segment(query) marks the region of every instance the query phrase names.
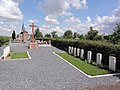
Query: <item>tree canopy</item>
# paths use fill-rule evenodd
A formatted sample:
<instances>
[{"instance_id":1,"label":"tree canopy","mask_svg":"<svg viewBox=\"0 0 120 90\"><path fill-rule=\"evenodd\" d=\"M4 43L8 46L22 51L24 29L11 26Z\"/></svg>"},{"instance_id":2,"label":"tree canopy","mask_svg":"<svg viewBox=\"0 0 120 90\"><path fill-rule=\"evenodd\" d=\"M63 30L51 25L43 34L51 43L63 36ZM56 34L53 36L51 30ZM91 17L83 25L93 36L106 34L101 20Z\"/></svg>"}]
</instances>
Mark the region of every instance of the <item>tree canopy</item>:
<instances>
[{"instance_id":1,"label":"tree canopy","mask_svg":"<svg viewBox=\"0 0 120 90\"><path fill-rule=\"evenodd\" d=\"M43 37L51 38L51 34L45 34L45 36Z\"/></svg>"},{"instance_id":2,"label":"tree canopy","mask_svg":"<svg viewBox=\"0 0 120 90\"><path fill-rule=\"evenodd\" d=\"M35 36L34 34L35 38L36 39L37 39L41 37L43 37L42 32L41 33L38 27L35 31Z\"/></svg>"},{"instance_id":3,"label":"tree canopy","mask_svg":"<svg viewBox=\"0 0 120 90\"><path fill-rule=\"evenodd\" d=\"M54 31L52 32L51 33L52 37L54 38L58 37L57 32L58 31Z\"/></svg>"},{"instance_id":4,"label":"tree canopy","mask_svg":"<svg viewBox=\"0 0 120 90\"><path fill-rule=\"evenodd\" d=\"M92 26L91 28L90 26L90 30L87 34L87 39L91 40L95 40L95 39L98 35L98 31L97 30L93 30Z\"/></svg>"},{"instance_id":5,"label":"tree canopy","mask_svg":"<svg viewBox=\"0 0 120 90\"><path fill-rule=\"evenodd\" d=\"M64 34L63 37L66 38L72 38L73 36L72 37L73 34L71 30L67 30Z\"/></svg>"}]
</instances>

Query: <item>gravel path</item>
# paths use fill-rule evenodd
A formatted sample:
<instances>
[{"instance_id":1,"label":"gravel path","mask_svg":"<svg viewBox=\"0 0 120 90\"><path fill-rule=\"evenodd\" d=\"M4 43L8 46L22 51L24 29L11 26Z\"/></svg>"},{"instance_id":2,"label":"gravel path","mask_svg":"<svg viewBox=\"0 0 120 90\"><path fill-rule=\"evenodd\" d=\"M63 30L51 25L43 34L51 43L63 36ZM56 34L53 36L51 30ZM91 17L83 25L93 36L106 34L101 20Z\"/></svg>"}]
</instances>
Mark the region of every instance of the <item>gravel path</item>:
<instances>
[{"instance_id":1,"label":"gravel path","mask_svg":"<svg viewBox=\"0 0 120 90\"><path fill-rule=\"evenodd\" d=\"M92 90L92 88L104 85L104 86L108 86L113 85L120 83L120 77L118 76L114 76L99 78L91 78L91 79L87 77L77 70L55 55L54 56L53 52L59 52L62 50L59 50L53 47L40 47L39 49L29 50L27 49L27 45L18 44L14 45L12 43L11 47L12 49L10 50L19 51L29 51L30 54L32 58L31 60L7 61L0 61L0 90L87 90L91 89ZM102 90L104 90L103 88Z\"/></svg>"}]
</instances>

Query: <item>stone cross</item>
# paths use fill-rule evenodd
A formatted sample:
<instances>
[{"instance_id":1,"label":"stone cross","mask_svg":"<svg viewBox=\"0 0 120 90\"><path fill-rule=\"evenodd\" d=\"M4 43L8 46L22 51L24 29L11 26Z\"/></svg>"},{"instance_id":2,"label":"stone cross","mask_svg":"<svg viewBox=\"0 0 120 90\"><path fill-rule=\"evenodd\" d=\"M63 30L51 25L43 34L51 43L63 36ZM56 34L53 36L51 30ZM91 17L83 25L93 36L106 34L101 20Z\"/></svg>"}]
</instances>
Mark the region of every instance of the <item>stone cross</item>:
<instances>
[{"instance_id":1,"label":"stone cross","mask_svg":"<svg viewBox=\"0 0 120 90\"><path fill-rule=\"evenodd\" d=\"M32 42L34 42L34 27L38 27L36 25L35 26L33 22L32 25L28 25L31 27L32 27Z\"/></svg>"}]
</instances>

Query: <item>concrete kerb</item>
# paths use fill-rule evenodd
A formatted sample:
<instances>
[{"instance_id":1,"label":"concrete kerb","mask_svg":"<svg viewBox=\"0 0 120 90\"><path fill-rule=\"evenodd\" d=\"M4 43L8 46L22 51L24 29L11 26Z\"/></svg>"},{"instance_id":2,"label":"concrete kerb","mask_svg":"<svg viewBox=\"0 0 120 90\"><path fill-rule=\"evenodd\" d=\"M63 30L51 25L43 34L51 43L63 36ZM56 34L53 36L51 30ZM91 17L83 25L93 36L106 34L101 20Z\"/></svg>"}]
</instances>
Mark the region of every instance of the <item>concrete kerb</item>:
<instances>
[{"instance_id":1,"label":"concrete kerb","mask_svg":"<svg viewBox=\"0 0 120 90\"><path fill-rule=\"evenodd\" d=\"M27 54L29 58L30 60L31 58L31 57L28 51L27 50Z\"/></svg>"},{"instance_id":2,"label":"concrete kerb","mask_svg":"<svg viewBox=\"0 0 120 90\"><path fill-rule=\"evenodd\" d=\"M44 45L37 45L40 47L51 47L51 45L46 45L42 44Z\"/></svg>"},{"instance_id":3,"label":"concrete kerb","mask_svg":"<svg viewBox=\"0 0 120 90\"><path fill-rule=\"evenodd\" d=\"M0 60L1 61L10 61L23 60L30 60L31 58L31 57L28 51L27 52L28 58L24 58L16 59L8 59Z\"/></svg>"},{"instance_id":4,"label":"concrete kerb","mask_svg":"<svg viewBox=\"0 0 120 90\"><path fill-rule=\"evenodd\" d=\"M90 78L99 78L104 77L113 76L120 75L120 73L111 74L107 74L94 76L89 75L85 73L73 65L63 58L54 52L53 53L53 54L60 58L70 65L83 74L87 77Z\"/></svg>"},{"instance_id":5,"label":"concrete kerb","mask_svg":"<svg viewBox=\"0 0 120 90\"><path fill-rule=\"evenodd\" d=\"M1 59L5 56L3 54L1 57L0 55L0 59Z\"/></svg>"}]
</instances>

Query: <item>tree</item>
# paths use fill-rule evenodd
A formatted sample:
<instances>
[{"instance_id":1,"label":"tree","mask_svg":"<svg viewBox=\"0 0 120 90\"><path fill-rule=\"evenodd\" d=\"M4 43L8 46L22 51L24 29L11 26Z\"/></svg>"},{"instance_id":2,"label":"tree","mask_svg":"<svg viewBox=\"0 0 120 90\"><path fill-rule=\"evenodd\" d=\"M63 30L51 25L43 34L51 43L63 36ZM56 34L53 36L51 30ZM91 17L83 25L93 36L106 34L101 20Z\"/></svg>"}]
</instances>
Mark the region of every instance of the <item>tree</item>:
<instances>
[{"instance_id":1,"label":"tree","mask_svg":"<svg viewBox=\"0 0 120 90\"><path fill-rule=\"evenodd\" d=\"M120 23L116 24L116 27L114 29L114 33L112 35L112 41L115 45L116 44L120 43Z\"/></svg>"},{"instance_id":2,"label":"tree","mask_svg":"<svg viewBox=\"0 0 120 90\"><path fill-rule=\"evenodd\" d=\"M50 34L47 34L43 37L51 38L51 35Z\"/></svg>"},{"instance_id":3,"label":"tree","mask_svg":"<svg viewBox=\"0 0 120 90\"><path fill-rule=\"evenodd\" d=\"M73 38L75 39L79 37L78 36L77 32L74 32Z\"/></svg>"},{"instance_id":4,"label":"tree","mask_svg":"<svg viewBox=\"0 0 120 90\"><path fill-rule=\"evenodd\" d=\"M73 34L71 30L67 30L64 34L63 37L66 38L72 38L73 37L72 34Z\"/></svg>"},{"instance_id":5,"label":"tree","mask_svg":"<svg viewBox=\"0 0 120 90\"><path fill-rule=\"evenodd\" d=\"M40 33L40 37L44 37L43 36L42 32L38 32Z\"/></svg>"},{"instance_id":6,"label":"tree","mask_svg":"<svg viewBox=\"0 0 120 90\"><path fill-rule=\"evenodd\" d=\"M34 34L35 38L36 39L37 39L41 37L43 37L42 32L39 31L39 29L38 27L35 31L35 36Z\"/></svg>"},{"instance_id":7,"label":"tree","mask_svg":"<svg viewBox=\"0 0 120 90\"><path fill-rule=\"evenodd\" d=\"M81 35L79 34L78 34L78 38L81 39L85 39L85 37L82 33Z\"/></svg>"},{"instance_id":8,"label":"tree","mask_svg":"<svg viewBox=\"0 0 120 90\"><path fill-rule=\"evenodd\" d=\"M90 30L87 34L87 39L91 40L95 40L95 39L98 35L98 31L97 30L93 30L92 26L91 28L90 26Z\"/></svg>"},{"instance_id":9,"label":"tree","mask_svg":"<svg viewBox=\"0 0 120 90\"><path fill-rule=\"evenodd\" d=\"M54 38L58 37L57 34L57 33L58 32L55 31L51 32L52 37Z\"/></svg>"},{"instance_id":10,"label":"tree","mask_svg":"<svg viewBox=\"0 0 120 90\"><path fill-rule=\"evenodd\" d=\"M13 41L15 38L16 40L16 35L15 31L13 31L12 36Z\"/></svg>"}]
</instances>

